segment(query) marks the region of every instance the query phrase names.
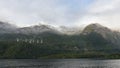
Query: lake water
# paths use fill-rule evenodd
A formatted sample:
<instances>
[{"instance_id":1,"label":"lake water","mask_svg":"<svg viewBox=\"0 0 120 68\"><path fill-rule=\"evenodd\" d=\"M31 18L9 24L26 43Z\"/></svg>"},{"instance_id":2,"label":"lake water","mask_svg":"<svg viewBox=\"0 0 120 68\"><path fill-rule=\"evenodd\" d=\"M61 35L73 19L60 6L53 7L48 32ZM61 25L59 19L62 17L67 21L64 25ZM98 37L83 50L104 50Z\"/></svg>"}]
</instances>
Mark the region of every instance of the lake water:
<instances>
[{"instance_id":1,"label":"lake water","mask_svg":"<svg viewBox=\"0 0 120 68\"><path fill-rule=\"evenodd\" d=\"M102 60L88 59L58 59L44 60L29 59L18 59L20 60L16 59L8 59L4 60L6 59L1 59L0 62L0 68L120 68L120 60Z\"/></svg>"}]
</instances>

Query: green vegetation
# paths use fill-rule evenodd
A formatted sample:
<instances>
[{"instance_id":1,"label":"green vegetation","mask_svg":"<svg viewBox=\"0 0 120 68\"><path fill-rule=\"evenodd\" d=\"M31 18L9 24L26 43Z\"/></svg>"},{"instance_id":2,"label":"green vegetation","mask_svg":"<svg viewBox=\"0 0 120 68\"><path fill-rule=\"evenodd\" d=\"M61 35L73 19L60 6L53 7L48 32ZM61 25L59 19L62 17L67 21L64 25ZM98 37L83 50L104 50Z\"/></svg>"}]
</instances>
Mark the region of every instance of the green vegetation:
<instances>
[{"instance_id":1,"label":"green vegetation","mask_svg":"<svg viewBox=\"0 0 120 68\"><path fill-rule=\"evenodd\" d=\"M17 59L25 59L25 58L29 59L33 58L34 59L40 59L47 58L51 59L60 58L120 58L120 53L119 55L120 50L114 45L108 41L103 38L102 37L102 36L96 33L92 33L88 35L70 35L72 36L65 35L61 35L50 33L42 33L38 35L32 35L34 34L29 35L15 34L1 34L0 37L0 58Z\"/></svg>"}]
</instances>

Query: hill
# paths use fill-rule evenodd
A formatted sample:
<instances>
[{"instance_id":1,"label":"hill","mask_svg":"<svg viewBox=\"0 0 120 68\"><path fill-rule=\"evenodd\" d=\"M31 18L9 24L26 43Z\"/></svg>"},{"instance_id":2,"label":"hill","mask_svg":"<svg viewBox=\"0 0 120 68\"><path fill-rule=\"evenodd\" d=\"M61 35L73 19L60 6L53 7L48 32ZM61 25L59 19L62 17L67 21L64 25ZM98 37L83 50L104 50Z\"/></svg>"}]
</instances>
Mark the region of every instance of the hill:
<instances>
[{"instance_id":1,"label":"hill","mask_svg":"<svg viewBox=\"0 0 120 68\"><path fill-rule=\"evenodd\" d=\"M11 33L0 33L0 58L7 58L18 59L33 58L37 59L42 58L120 58L120 53L119 55L120 50L119 41L120 37L120 33L118 32L113 31L108 28L96 23L95 24L91 24L85 27L83 31L81 32L76 32L80 34L76 34L72 35L63 34L55 28L52 27L47 25L39 25L31 27L19 28L15 28L18 29Z\"/></svg>"}]
</instances>

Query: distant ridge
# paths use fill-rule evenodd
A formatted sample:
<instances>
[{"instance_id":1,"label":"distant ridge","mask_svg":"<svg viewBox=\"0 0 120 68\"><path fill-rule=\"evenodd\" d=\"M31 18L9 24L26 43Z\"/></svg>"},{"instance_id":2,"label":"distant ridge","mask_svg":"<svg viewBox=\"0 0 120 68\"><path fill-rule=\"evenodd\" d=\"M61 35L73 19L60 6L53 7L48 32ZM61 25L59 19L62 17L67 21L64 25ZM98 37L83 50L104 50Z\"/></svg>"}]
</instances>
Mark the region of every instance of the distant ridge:
<instances>
[{"instance_id":1,"label":"distant ridge","mask_svg":"<svg viewBox=\"0 0 120 68\"><path fill-rule=\"evenodd\" d=\"M92 33L96 33L100 35L102 36L100 37L102 37L111 43L115 45L117 45L118 48L120 48L120 32L115 31L111 30L108 28L97 23L92 23L94 24L91 24L87 26L86 26L82 32L83 35L88 35Z\"/></svg>"},{"instance_id":2,"label":"distant ridge","mask_svg":"<svg viewBox=\"0 0 120 68\"><path fill-rule=\"evenodd\" d=\"M29 27L19 28L13 28L16 29L12 32L10 28L8 29L11 25L2 23L0 24L8 27L1 27L1 31L2 30L6 29L6 32L0 32L0 58L13 58L11 59L18 58L24 58L22 59L31 58L38 58L36 59L43 58L100 58L120 58L120 33L112 30L106 27L99 24L94 23L87 26L81 31L76 34L72 34L72 35L65 33L60 32L64 29L67 33L66 29L67 30L69 31L69 29L65 27L60 31L56 28L49 25L37 25Z\"/></svg>"}]
</instances>

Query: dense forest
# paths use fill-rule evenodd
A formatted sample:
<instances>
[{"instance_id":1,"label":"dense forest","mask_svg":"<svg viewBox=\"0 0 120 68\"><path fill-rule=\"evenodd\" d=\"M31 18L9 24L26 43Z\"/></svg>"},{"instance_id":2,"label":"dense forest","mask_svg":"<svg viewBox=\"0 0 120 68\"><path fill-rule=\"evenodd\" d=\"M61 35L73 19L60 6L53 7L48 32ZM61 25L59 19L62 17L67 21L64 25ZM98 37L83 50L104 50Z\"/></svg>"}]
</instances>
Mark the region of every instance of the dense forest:
<instances>
[{"instance_id":1,"label":"dense forest","mask_svg":"<svg viewBox=\"0 0 120 68\"><path fill-rule=\"evenodd\" d=\"M0 58L18 59L22 59L26 58L29 59L33 58L35 59L52 58L85 58L120 58L120 53L119 55L120 50L116 48L114 44L114 47L113 44L103 38L102 37L102 36L94 32L88 35L82 35L84 34L76 35L61 35L47 32L36 35L34 34L27 35L23 34L1 34L0 37Z\"/></svg>"},{"instance_id":2,"label":"dense forest","mask_svg":"<svg viewBox=\"0 0 120 68\"><path fill-rule=\"evenodd\" d=\"M46 25L39 25L31 27L20 28L16 28L15 26L14 30L12 25L1 22L0 23L1 26L5 26L6 24L6 27L0 27L0 58L9 59L35 59L52 58L52 59L59 58L120 58L120 32L113 31L110 29L99 24L91 24L87 26L80 32L78 31L77 33L69 35L67 33L61 32L55 28L51 28L50 26Z\"/></svg>"}]
</instances>

